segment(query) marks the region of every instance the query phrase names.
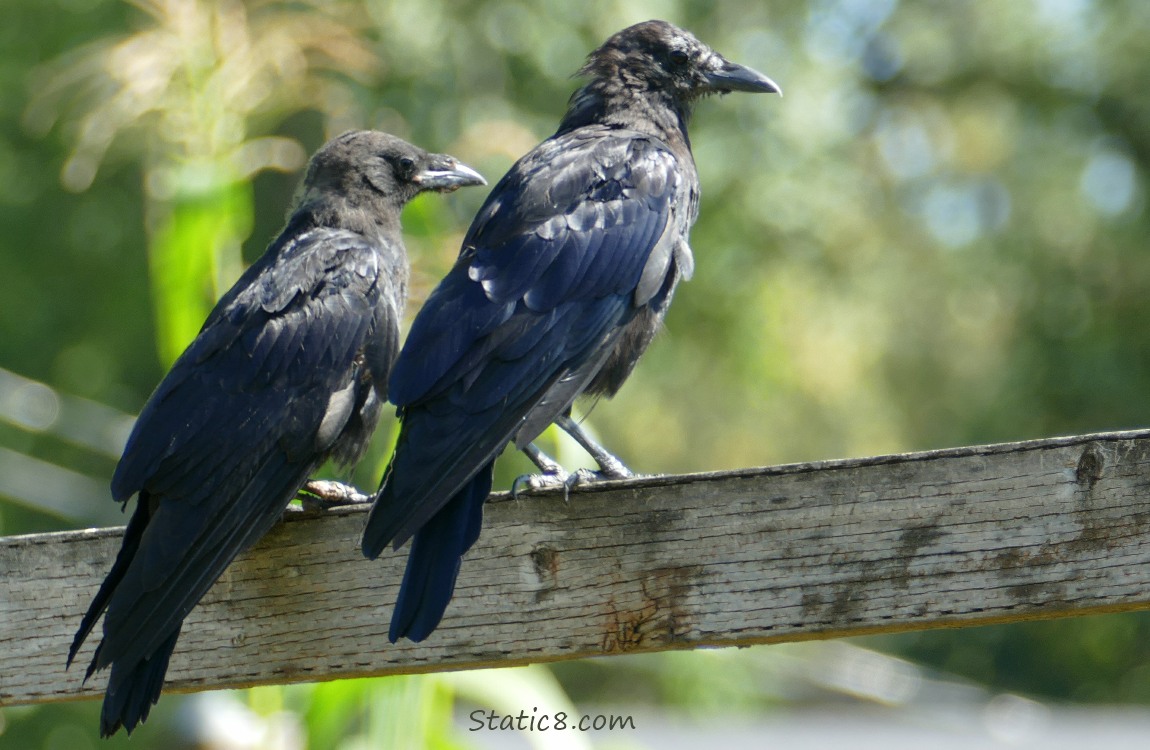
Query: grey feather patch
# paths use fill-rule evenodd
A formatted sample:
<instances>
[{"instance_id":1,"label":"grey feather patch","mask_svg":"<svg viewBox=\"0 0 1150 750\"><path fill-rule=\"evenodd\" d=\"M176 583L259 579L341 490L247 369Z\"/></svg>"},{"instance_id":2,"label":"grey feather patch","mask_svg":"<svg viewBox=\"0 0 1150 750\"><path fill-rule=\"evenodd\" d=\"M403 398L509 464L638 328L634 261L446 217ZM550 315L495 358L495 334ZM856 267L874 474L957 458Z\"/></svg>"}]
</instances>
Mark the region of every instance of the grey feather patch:
<instances>
[{"instance_id":1,"label":"grey feather patch","mask_svg":"<svg viewBox=\"0 0 1150 750\"><path fill-rule=\"evenodd\" d=\"M347 423L355 404L356 398L355 379L342 389L333 393L329 399L325 413L316 434L315 443L317 450L326 451L340 434Z\"/></svg>"},{"instance_id":2,"label":"grey feather patch","mask_svg":"<svg viewBox=\"0 0 1150 750\"><path fill-rule=\"evenodd\" d=\"M650 254L645 264L633 297L633 306L640 307L646 304L659 290L663 285L667 275L672 256L672 250L677 244L677 233L669 222Z\"/></svg>"},{"instance_id":3,"label":"grey feather patch","mask_svg":"<svg viewBox=\"0 0 1150 750\"><path fill-rule=\"evenodd\" d=\"M693 274L694 268L693 254L690 247L685 239L680 239L676 245L674 256L676 264L683 280L690 280Z\"/></svg>"}]
</instances>

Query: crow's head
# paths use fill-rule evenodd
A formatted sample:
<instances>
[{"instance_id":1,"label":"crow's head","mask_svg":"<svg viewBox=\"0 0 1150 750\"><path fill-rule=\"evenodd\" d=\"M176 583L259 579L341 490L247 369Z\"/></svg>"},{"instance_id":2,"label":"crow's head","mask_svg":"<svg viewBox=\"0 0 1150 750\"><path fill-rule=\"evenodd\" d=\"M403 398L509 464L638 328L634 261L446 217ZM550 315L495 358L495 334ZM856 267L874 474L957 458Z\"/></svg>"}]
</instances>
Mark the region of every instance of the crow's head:
<instances>
[{"instance_id":1,"label":"crow's head","mask_svg":"<svg viewBox=\"0 0 1150 750\"><path fill-rule=\"evenodd\" d=\"M487 184L480 174L449 155L429 153L397 137L378 131L349 131L328 142L311 159L303 185L304 202L311 193L337 193L354 202L374 202L381 199L402 205L423 191L449 192L463 186Z\"/></svg>"},{"instance_id":2,"label":"crow's head","mask_svg":"<svg viewBox=\"0 0 1150 750\"><path fill-rule=\"evenodd\" d=\"M735 91L770 93L781 93L781 88L769 78L755 70L731 62L694 37L691 33L664 21L653 20L631 26L615 34L590 55L580 74L606 81L614 79L633 89L637 88L666 93L686 105L705 94Z\"/></svg>"}]
</instances>

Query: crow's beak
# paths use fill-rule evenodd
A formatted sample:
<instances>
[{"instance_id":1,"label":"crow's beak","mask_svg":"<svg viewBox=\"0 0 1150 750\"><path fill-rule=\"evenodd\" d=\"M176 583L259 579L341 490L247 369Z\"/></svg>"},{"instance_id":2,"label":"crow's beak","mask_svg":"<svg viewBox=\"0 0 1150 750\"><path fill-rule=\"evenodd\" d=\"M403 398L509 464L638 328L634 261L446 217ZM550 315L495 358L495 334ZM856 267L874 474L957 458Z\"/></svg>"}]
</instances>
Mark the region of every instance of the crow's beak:
<instances>
[{"instance_id":1,"label":"crow's beak","mask_svg":"<svg viewBox=\"0 0 1150 750\"><path fill-rule=\"evenodd\" d=\"M479 173L449 155L433 155L428 166L413 177L412 181L425 190L433 190L449 192L464 186L481 185L487 185L486 181Z\"/></svg>"},{"instance_id":2,"label":"crow's beak","mask_svg":"<svg viewBox=\"0 0 1150 750\"><path fill-rule=\"evenodd\" d=\"M722 93L737 91L757 93L772 93L783 94L780 86L766 76L750 68L729 61L716 54L714 60L714 66L704 74L710 89Z\"/></svg>"}]
</instances>

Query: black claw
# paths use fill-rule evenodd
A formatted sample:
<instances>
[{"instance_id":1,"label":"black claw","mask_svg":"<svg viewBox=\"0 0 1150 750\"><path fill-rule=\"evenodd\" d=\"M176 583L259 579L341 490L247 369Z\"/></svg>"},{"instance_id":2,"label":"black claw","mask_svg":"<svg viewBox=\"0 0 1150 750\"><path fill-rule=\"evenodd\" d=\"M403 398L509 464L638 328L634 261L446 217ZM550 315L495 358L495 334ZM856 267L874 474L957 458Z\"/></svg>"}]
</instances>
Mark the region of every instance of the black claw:
<instances>
[{"instance_id":1,"label":"black claw","mask_svg":"<svg viewBox=\"0 0 1150 750\"><path fill-rule=\"evenodd\" d=\"M569 490L568 483L573 475L560 468L559 471L534 474L524 474L517 477L513 482L511 490L512 498L518 500L520 492L534 493L563 488L566 501Z\"/></svg>"}]
</instances>

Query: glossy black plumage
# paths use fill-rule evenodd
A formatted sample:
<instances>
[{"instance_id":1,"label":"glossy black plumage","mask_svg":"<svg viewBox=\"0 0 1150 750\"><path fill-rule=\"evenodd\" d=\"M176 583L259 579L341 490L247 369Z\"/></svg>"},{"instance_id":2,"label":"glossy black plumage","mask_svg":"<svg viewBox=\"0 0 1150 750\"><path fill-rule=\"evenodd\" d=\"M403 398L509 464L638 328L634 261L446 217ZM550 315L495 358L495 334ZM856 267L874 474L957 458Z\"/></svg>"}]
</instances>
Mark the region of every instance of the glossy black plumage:
<instances>
[{"instance_id":1,"label":"glossy black plumage","mask_svg":"<svg viewBox=\"0 0 1150 750\"><path fill-rule=\"evenodd\" d=\"M702 95L726 90L779 91L769 78L729 62L684 31L662 21L652 21L622 30L591 54L581 72L591 80L575 94L556 134L518 161L494 189L470 227L458 261L418 313L392 375L389 398L400 408L402 432L366 527L362 549L370 558L414 538L389 637L422 640L436 627L452 594L460 558L478 536L483 502L490 488L493 461L509 441L522 449L584 393L613 395L658 330L677 283L690 275L694 262L686 239L697 214L699 187L686 130L692 105Z\"/></svg>"},{"instance_id":2,"label":"glossy black plumage","mask_svg":"<svg viewBox=\"0 0 1150 750\"><path fill-rule=\"evenodd\" d=\"M114 474L111 495L120 502L139 494L119 555L83 619L68 657L69 664L105 610L103 636L86 674L111 666L100 729L106 737L122 726L130 733L156 703L183 620L233 559L274 525L298 490L329 456L346 465L359 459L378 420L396 353L409 271L401 236L400 213L404 204L424 189L445 190L483 182L479 175L445 155L430 154L395 137L372 131L355 131L328 142L312 159L295 209L281 234L216 305L200 332L164 378L143 409Z\"/></svg>"}]
</instances>

